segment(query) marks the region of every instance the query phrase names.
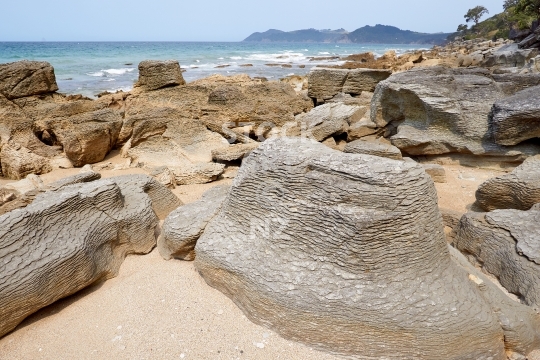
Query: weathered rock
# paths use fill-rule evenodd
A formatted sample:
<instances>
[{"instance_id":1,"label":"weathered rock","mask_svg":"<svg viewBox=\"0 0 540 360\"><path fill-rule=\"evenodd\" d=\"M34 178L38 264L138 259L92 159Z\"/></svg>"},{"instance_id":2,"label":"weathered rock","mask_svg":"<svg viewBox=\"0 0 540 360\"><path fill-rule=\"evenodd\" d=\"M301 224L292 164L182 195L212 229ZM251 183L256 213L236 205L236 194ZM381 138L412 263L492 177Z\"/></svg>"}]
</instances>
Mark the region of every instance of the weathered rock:
<instances>
[{"instance_id":1,"label":"weathered rock","mask_svg":"<svg viewBox=\"0 0 540 360\"><path fill-rule=\"evenodd\" d=\"M51 171L52 169L47 158L34 154L28 149L16 143L11 142L2 147L0 155L0 162L2 165L2 172L4 176L10 179L19 180L24 178L30 174L43 174Z\"/></svg>"},{"instance_id":2,"label":"weathered rock","mask_svg":"<svg viewBox=\"0 0 540 360\"><path fill-rule=\"evenodd\" d=\"M509 95L523 87L534 86L540 83L540 76L522 75L501 75L492 77L487 70L478 68L456 69L447 69L440 67L418 69L396 74L379 84L375 93L371 111L371 120L381 127L390 126L397 127L397 134L391 137L392 143L405 153L412 155L470 154L478 156L495 156L504 157L512 161L518 161L540 151L538 146L525 144L514 147L506 147L496 144L489 127L489 114L493 103Z\"/></svg>"},{"instance_id":3,"label":"weathered rock","mask_svg":"<svg viewBox=\"0 0 540 360\"><path fill-rule=\"evenodd\" d=\"M42 134L46 131L48 136L52 139L52 145L58 145L62 147L66 155L75 166L81 167L87 164L92 164L102 161L115 145L122 127L123 119L118 113L110 109L104 109L96 111L84 113L68 117L63 117L39 120L34 123L35 130Z\"/></svg>"},{"instance_id":4,"label":"weathered rock","mask_svg":"<svg viewBox=\"0 0 540 360\"><path fill-rule=\"evenodd\" d=\"M164 259L169 260L173 258L190 261L195 260L195 246L197 241L202 234L209 221L213 219L216 215L229 192L231 186L217 186L204 193L201 199L193 203L182 206L171 213L166 219L163 225L162 232L158 240L158 248L160 253Z\"/></svg>"},{"instance_id":5,"label":"weathered rock","mask_svg":"<svg viewBox=\"0 0 540 360\"><path fill-rule=\"evenodd\" d=\"M439 208L443 219L443 223L445 227L445 233L447 240L448 244L453 244L457 236L457 232L461 218L464 214L455 210L444 208Z\"/></svg>"},{"instance_id":6,"label":"weathered rock","mask_svg":"<svg viewBox=\"0 0 540 360\"><path fill-rule=\"evenodd\" d=\"M498 66L513 67L523 67L529 59L533 58L538 54L538 50L536 49L523 50L518 48L518 44L507 44L494 51L491 55L486 57L482 65L486 67Z\"/></svg>"},{"instance_id":7,"label":"weathered rock","mask_svg":"<svg viewBox=\"0 0 540 360\"><path fill-rule=\"evenodd\" d=\"M216 161L231 161L240 160L247 156L261 144L259 143L252 143L248 144L238 144L218 149L213 150L212 153L213 159Z\"/></svg>"},{"instance_id":8,"label":"weathered rock","mask_svg":"<svg viewBox=\"0 0 540 360\"><path fill-rule=\"evenodd\" d=\"M157 90L158 89L171 86L183 85L185 84L178 61L173 60L163 61L156 61L148 60L140 63L138 67L139 69L139 78L138 85L147 91Z\"/></svg>"},{"instance_id":9,"label":"weathered rock","mask_svg":"<svg viewBox=\"0 0 540 360\"><path fill-rule=\"evenodd\" d=\"M10 183L2 187L5 189L13 190L22 195L30 191L43 189L45 186L41 178L34 174L29 174L26 178L14 183Z\"/></svg>"},{"instance_id":10,"label":"weathered rock","mask_svg":"<svg viewBox=\"0 0 540 360\"><path fill-rule=\"evenodd\" d=\"M0 64L0 93L8 99L12 99L54 92L58 90L53 67L48 62L27 61L25 60L17 62L4 64Z\"/></svg>"},{"instance_id":11,"label":"weathered rock","mask_svg":"<svg viewBox=\"0 0 540 360\"><path fill-rule=\"evenodd\" d=\"M437 164L422 164L427 174L430 175L434 182L439 183L446 183L447 181L445 169L441 165Z\"/></svg>"},{"instance_id":12,"label":"weathered rock","mask_svg":"<svg viewBox=\"0 0 540 360\"><path fill-rule=\"evenodd\" d=\"M365 140L361 139L348 143L344 150L345 153L370 155L398 160L402 159L402 155L400 150L396 147L377 140Z\"/></svg>"},{"instance_id":13,"label":"weathered rock","mask_svg":"<svg viewBox=\"0 0 540 360\"><path fill-rule=\"evenodd\" d=\"M314 139L320 142L333 135L339 135L347 132L350 124L353 124L361 120L366 111L365 107L350 105L346 105L342 103L329 103L312 109L310 112L298 115L296 118L297 125L287 131L287 135L302 136Z\"/></svg>"},{"instance_id":14,"label":"weathered rock","mask_svg":"<svg viewBox=\"0 0 540 360\"><path fill-rule=\"evenodd\" d=\"M532 307L538 312L540 308L540 247L537 240L540 233L540 211L533 209L526 211L506 209L508 210L497 210L487 213L467 213L461 220L455 244L456 248L467 255L468 259L490 274L494 275L509 292L516 295L526 304Z\"/></svg>"},{"instance_id":15,"label":"weathered rock","mask_svg":"<svg viewBox=\"0 0 540 360\"><path fill-rule=\"evenodd\" d=\"M528 210L534 205L540 202L540 156L535 156L527 159L524 163L509 174L490 179L480 185L476 193L476 204L485 211L491 211L497 209L509 209Z\"/></svg>"},{"instance_id":16,"label":"weathered rock","mask_svg":"<svg viewBox=\"0 0 540 360\"><path fill-rule=\"evenodd\" d=\"M392 74L391 70L362 69L361 69L356 69L349 71L343 87L342 92L348 94L359 95L363 92L374 92L376 87L379 82L385 80Z\"/></svg>"},{"instance_id":17,"label":"weathered rock","mask_svg":"<svg viewBox=\"0 0 540 360\"><path fill-rule=\"evenodd\" d=\"M336 69L315 68L310 71L308 78L308 96L311 98L323 100L329 100L339 93L341 93L349 72L348 70Z\"/></svg>"},{"instance_id":18,"label":"weathered rock","mask_svg":"<svg viewBox=\"0 0 540 360\"><path fill-rule=\"evenodd\" d=\"M175 188L176 180L174 174L168 167L164 166L155 169L149 174L154 177L158 182L162 184L168 188Z\"/></svg>"},{"instance_id":19,"label":"weathered rock","mask_svg":"<svg viewBox=\"0 0 540 360\"><path fill-rule=\"evenodd\" d=\"M368 92L364 91L361 95L355 96L354 97L349 94L339 93L331 99L325 102L332 102L343 103L346 105L356 105L361 106L370 107L371 101L373 94L372 92Z\"/></svg>"},{"instance_id":20,"label":"weathered rock","mask_svg":"<svg viewBox=\"0 0 540 360\"><path fill-rule=\"evenodd\" d=\"M171 168L175 176L176 185L205 184L216 180L225 172L225 164L215 163L196 163L194 164L187 164L184 166L176 166Z\"/></svg>"},{"instance_id":21,"label":"weathered rock","mask_svg":"<svg viewBox=\"0 0 540 360\"><path fill-rule=\"evenodd\" d=\"M209 223L197 242L195 265L207 283L231 297L251 320L272 328L284 337L355 358L384 358L388 359L421 358L470 359L506 359L503 330L491 304L487 301L476 283L469 279L470 273L452 261L443 232L442 220L437 205L437 195L432 181L419 164L355 154L345 154L309 140L282 138L267 141L246 159L219 213Z\"/></svg>"},{"instance_id":22,"label":"weathered rock","mask_svg":"<svg viewBox=\"0 0 540 360\"><path fill-rule=\"evenodd\" d=\"M510 146L511 145L516 145L526 140L534 138L540 137L540 86L536 86L521 91L510 97L505 98L496 102L493 106L490 121L492 126L494 138L497 144Z\"/></svg>"},{"instance_id":23,"label":"weathered rock","mask_svg":"<svg viewBox=\"0 0 540 360\"><path fill-rule=\"evenodd\" d=\"M57 300L70 295L98 281L114 277L126 255L132 253L148 253L156 245L156 231L158 227L158 217L151 206L160 206L160 199L152 197L152 178L132 177L128 176L63 187L60 191L50 191L39 195L28 207L0 216L0 257L3 269L0 273L0 336L14 329L25 317Z\"/></svg>"}]
</instances>

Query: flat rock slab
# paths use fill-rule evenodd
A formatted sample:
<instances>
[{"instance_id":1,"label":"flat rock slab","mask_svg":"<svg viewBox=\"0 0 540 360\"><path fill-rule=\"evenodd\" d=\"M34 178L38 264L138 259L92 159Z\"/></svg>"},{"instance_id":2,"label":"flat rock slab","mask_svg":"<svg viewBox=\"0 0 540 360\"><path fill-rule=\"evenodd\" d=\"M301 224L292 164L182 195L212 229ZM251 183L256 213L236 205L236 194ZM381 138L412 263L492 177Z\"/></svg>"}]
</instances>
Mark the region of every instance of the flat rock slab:
<instances>
[{"instance_id":1,"label":"flat rock slab","mask_svg":"<svg viewBox=\"0 0 540 360\"><path fill-rule=\"evenodd\" d=\"M396 147L385 143L374 140L370 141L360 139L349 143L345 147L344 152L347 153L362 154L388 158L398 160L402 159L402 155L400 150Z\"/></svg>"}]
</instances>

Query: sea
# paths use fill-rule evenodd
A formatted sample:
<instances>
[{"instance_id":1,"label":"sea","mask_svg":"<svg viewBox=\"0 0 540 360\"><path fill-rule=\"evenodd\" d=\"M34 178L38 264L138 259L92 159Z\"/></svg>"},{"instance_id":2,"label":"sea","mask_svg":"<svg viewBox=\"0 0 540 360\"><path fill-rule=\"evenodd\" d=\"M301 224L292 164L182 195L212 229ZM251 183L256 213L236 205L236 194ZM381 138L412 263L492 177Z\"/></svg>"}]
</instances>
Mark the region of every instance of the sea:
<instances>
[{"instance_id":1,"label":"sea","mask_svg":"<svg viewBox=\"0 0 540 360\"><path fill-rule=\"evenodd\" d=\"M372 52L378 57L390 50L395 50L398 55L418 49L429 49L431 45L355 44L291 43L208 42L0 42L0 64L18 61L25 59L50 62L54 67L60 93L69 94L81 94L92 98L103 92L130 91L138 78L138 63L144 60L178 60L184 72L184 79L188 82L215 74L230 75L245 73L253 77L264 77L270 80L282 78L291 75L304 75L317 65L339 64L343 62L335 58L322 60L317 58L329 58L367 52ZM247 67L242 65L254 65Z\"/></svg>"}]
</instances>

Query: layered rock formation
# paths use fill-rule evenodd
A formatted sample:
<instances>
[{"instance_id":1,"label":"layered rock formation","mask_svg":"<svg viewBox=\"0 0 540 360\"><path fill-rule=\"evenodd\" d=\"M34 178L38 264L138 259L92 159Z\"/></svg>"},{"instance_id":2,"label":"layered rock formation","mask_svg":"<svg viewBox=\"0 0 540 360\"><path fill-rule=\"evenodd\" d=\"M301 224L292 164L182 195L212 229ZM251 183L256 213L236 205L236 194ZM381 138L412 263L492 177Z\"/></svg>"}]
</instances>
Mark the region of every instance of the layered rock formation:
<instances>
[{"instance_id":1,"label":"layered rock formation","mask_svg":"<svg viewBox=\"0 0 540 360\"><path fill-rule=\"evenodd\" d=\"M371 110L371 120L381 127L396 127L396 134L391 137L392 143L405 153L413 155L470 154L483 157L496 156L506 158L510 161L519 161L539 152L540 148L533 144L522 144L510 147L499 145L495 140L488 115L494 103L523 89L540 84L540 76L511 74L505 75L492 75L485 69L446 69L439 66L427 69L418 69L393 75L379 84L375 93Z\"/></svg>"},{"instance_id":2,"label":"layered rock formation","mask_svg":"<svg viewBox=\"0 0 540 360\"><path fill-rule=\"evenodd\" d=\"M487 288L471 269L452 258L447 247L433 183L419 164L369 156L339 153L313 141L283 138L267 141L246 159L219 213L209 223L196 246L196 267L207 282L227 295L254 321L274 329L283 336L323 349L361 359L437 358L444 354L445 359L506 359L506 352L527 354L538 346L538 316L523 305L514 304L492 285ZM511 319L501 326L500 319Z\"/></svg>"},{"instance_id":3,"label":"layered rock formation","mask_svg":"<svg viewBox=\"0 0 540 360\"><path fill-rule=\"evenodd\" d=\"M0 273L0 337L12 330L27 316L59 299L70 295L92 284L115 276L125 256L134 253L147 253L155 246L159 217L164 217L179 203L177 198L159 183L146 176L125 176L116 178L60 187L41 194L27 207L0 216L0 261L3 267Z\"/></svg>"}]
</instances>

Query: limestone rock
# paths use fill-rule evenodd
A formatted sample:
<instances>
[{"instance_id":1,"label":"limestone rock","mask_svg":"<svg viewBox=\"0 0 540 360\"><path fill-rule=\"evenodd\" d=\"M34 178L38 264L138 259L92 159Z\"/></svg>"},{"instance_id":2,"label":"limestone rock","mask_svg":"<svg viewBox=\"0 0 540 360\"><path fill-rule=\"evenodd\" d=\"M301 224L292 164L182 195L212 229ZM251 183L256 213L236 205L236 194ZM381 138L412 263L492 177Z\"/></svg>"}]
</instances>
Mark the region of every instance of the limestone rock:
<instances>
[{"instance_id":1,"label":"limestone rock","mask_svg":"<svg viewBox=\"0 0 540 360\"><path fill-rule=\"evenodd\" d=\"M171 86L183 85L185 84L178 61L173 60L163 61L156 61L148 60L140 63L138 67L139 69L139 78L138 85L147 91L157 90L158 89Z\"/></svg>"},{"instance_id":2,"label":"limestone rock","mask_svg":"<svg viewBox=\"0 0 540 360\"><path fill-rule=\"evenodd\" d=\"M427 174L430 175L434 182L439 183L446 183L447 181L445 168L438 164L422 164Z\"/></svg>"},{"instance_id":3,"label":"limestone rock","mask_svg":"<svg viewBox=\"0 0 540 360\"><path fill-rule=\"evenodd\" d=\"M13 190L20 194L24 194L31 191L43 189L45 186L41 178L34 174L29 174L26 178L14 183L10 183L2 187L5 189Z\"/></svg>"},{"instance_id":4,"label":"limestone rock","mask_svg":"<svg viewBox=\"0 0 540 360\"><path fill-rule=\"evenodd\" d=\"M158 182L162 184L168 188L175 188L176 180L174 174L168 167L164 166L155 169L149 174L154 177Z\"/></svg>"},{"instance_id":5,"label":"limestone rock","mask_svg":"<svg viewBox=\"0 0 540 360\"><path fill-rule=\"evenodd\" d=\"M457 69L448 69L441 67L434 67L413 70L393 75L379 84L375 93L371 110L371 119L379 127L397 126L397 134L391 137L392 143L405 153L412 155L468 154L479 156L495 156L504 157L512 161L518 161L540 151L538 146L527 144L511 147L505 147L495 143L489 124L489 114L493 103L511 94L521 88L537 85L540 81L540 77L527 75L491 76L487 70L477 68Z\"/></svg>"},{"instance_id":6,"label":"limestone rock","mask_svg":"<svg viewBox=\"0 0 540 360\"><path fill-rule=\"evenodd\" d=\"M255 149L261 144L259 143L251 143L249 144L238 144L227 147L216 149L212 151L212 156L215 161L231 161L240 160L247 156Z\"/></svg>"},{"instance_id":7,"label":"limestone rock","mask_svg":"<svg viewBox=\"0 0 540 360\"><path fill-rule=\"evenodd\" d=\"M132 253L148 253L156 245L156 231L158 227L158 217L151 206L160 206L159 199L152 197L151 178L132 177L128 176L68 186L58 191L49 191L39 195L30 206L0 216L0 260L4 267L0 274L0 336L14 329L24 318L38 310L62 298L70 295L96 282L115 277L125 256Z\"/></svg>"},{"instance_id":8,"label":"limestone rock","mask_svg":"<svg viewBox=\"0 0 540 360\"><path fill-rule=\"evenodd\" d=\"M507 209L484 213L468 213L461 219L457 238L455 242L456 248L468 256L469 260L478 265L484 270L498 278L500 282L510 293L515 294L526 304L532 307L538 312L540 308L540 247L537 240L540 233L540 211L533 209L526 211Z\"/></svg>"},{"instance_id":9,"label":"limestone rock","mask_svg":"<svg viewBox=\"0 0 540 360\"><path fill-rule=\"evenodd\" d=\"M169 260L173 258L191 261L195 259L195 246L197 241L202 234L209 221L215 217L230 190L230 186L216 186L203 194L201 199L193 203L182 206L171 213L166 219L163 225L162 232L158 241L158 248L160 253L164 259Z\"/></svg>"},{"instance_id":10,"label":"limestone rock","mask_svg":"<svg viewBox=\"0 0 540 360\"><path fill-rule=\"evenodd\" d=\"M361 120L366 111L365 107L350 105L346 105L342 103L329 103L312 109L310 112L298 115L296 118L297 125L289 130L286 134L297 136L305 136L316 140L320 142L333 135L338 135L347 132L350 124L353 124Z\"/></svg>"},{"instance_id":11,"label":"limestone rock","mask_svg":"<svg viewBox=\"0 0 540 360\"><path fill-rule=\"evenodd\" d=\"M35 154L28 149L16 143L10 143L2 147L0 155L0 162L2 165L2 172L4 176L10 179L19 180L24 178L30 174L43 174L51 171L52 169L50 165L49 160L39 155Z\"/></svg>"},{"instance_id":12,"label":"limestone rock","mask_svg":"<svg viewBox=\"0 0 540 360\"><path fill-rule=\"evenodd\" d=\"M437 195L432 181L420 165L402 161L338 152L318 143L303 139L280 138L266 141L246 159L220 211L209 223L197 242L195 266L207 283L231 297L251 320L274 329L282 336L339 354L360 359L439 358L443 353L446 359L505 359L504 333L498 316L468 272L452 261L444 235L441 216L437 206Z\"/></svg>"},{"instance_id":13,"label":"limestone rock","mask_svg":"<svg viewBox=\"0 0 540 360\"><path fill-rule=\"evenodd\" d=\"M225 165L217 163L196 163L194 164L187 164L184 166L175 166L171 168L175 176L176 185L204 184L215 181L225 172Z\"/></svg>"},{"instance_id":14,"label":"limestone rock","mask_svg":"<svg viewBox=\"0 0 540 360\"><path fill-rule=\"evenodd\" d=\"M122 117L116 112L110 109L104 109L92 112L87 112L69 117L61 117L37 121L33 124L37 131L42 133L46 132L53 139L53 145L58 145L62 147L66 155L74 166L81 167L87 164L92 164L102 161L113 148L117 141L123 122Z\"/></svg>"},{"instance_id":15,"label":"limestone rock","mask_svg":"<svg viewBox=\"0 0 540 360\"><path fill-rule=\"evenodd\" d=\"M58 90L53 67L49 63L45 62L29 61L25 60L17 62L4 64L0 64L0 93L9 99L20 98L35 95L50 93Z\"/></svg>"},{"instance_id":16,"label":"limestone rock","mask_svg":"<svg viewBox=\"0 0 540 360\"><path fill-rule=\"evenodd\" d=\"M524 163L509 174L490 179L480 185L476 193L476 204L485 211L491 211L497 209L509 209L528 210L534 205L540 202L540 156L535 156L527 159Z\"/></svg>"},{"instance_id":17,"label":"limestone rock","mask_svg":"<svg viewBox=\"0 0 540 360\"><path fill-rule=\"evenodd\" d=\"M349 72L348 70L336 69L315 68L310 71L308 78L308 96L311 98L323 100L329 100L339 93L341 93Z\"/></svg>"},{"instance_id":18,"label":"limestone rock","mask_svg":"<svg viewBox=\"0 0 540 360\"><path fill-rule=\"evenodd\" d=\"M505 98L496 102L493 106L490 120L492 125L494 138L497 144L504 145L516 145L526 140L534 138L540 137L540 86L536 86L521 91L510 97Z\"/></svg>"},{"instance_id":19,"label":"limestone rock","mask_svg":"<svg viewBox=\"0 0 540 360\"><path fill-rule=\"evenodd\" d=\"M396 147L377 140L365 140L361 139L348 143L344 150L345 153L370 155L398 160L402 159L402 155L400 150Z\"/></svg>"},{"instance_id":20,"label":"limestone rock","mask_svg":"<svg viewBox=\"0 0 540 360\"><path fill-rule=\"evenodd\" d=\"M364 69L355 69L348 72L347 78L343 86L342 92L348 94L359 95L364 92L374 92L376 87L379 82L385 80L392 74L392 70Z\"/></svg>"}]
</instances>

